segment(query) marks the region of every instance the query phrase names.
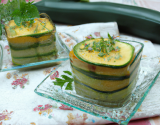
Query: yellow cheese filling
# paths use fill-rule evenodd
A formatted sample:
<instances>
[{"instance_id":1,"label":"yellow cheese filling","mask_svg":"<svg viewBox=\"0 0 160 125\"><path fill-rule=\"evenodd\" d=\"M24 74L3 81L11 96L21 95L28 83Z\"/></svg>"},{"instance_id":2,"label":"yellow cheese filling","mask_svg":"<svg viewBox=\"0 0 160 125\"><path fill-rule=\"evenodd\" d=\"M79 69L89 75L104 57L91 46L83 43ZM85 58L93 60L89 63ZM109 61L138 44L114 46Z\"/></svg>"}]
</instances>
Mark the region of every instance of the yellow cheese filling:
<instances>
[{"instance_id":1,"label":"yellow cheese filling","mask_svg":"<svg viewBox=\"0 0 160 125\"><path fill-rule=\"evenodd\" d=\"M7 37L9 38L13 38L23 36L37 35L43 33L52 32L50 31L54 30L54 28L51 22L46 18L36 18L35 20L34 18L34 23L32 24L30 24L29 20L26 24L26 25L17 26L14 21L15 20L11 20L5 27L7 33Z\"/></svg>"},{"instance_id":2,"label":"yellow cheese filling","mask_svg":"<svg viewBox=\"0 0 160 125\"><path fill-rule=\"evenodd\" d=\"M115 45L112 47L114 47L118 46L120 49L121 50L117 51L112 50L108 55L104 55L103 57L98 56L99 53L101 53L93 50L91 51L84 50L82 49L84 45L81 45L78 53L81 58L87 61L94 63L104 64L111 65L123 65L126 61L126 63L132 58L130 58L133 52L133 50L130 45L123 43L119 42L115 42ZM94 40L86 41L86 44L90 44L92 47L93 41L98 42L99 42L99 39L92 39ZM107 40L106 38L105 40Z\"/></svg>"}]
</instances>

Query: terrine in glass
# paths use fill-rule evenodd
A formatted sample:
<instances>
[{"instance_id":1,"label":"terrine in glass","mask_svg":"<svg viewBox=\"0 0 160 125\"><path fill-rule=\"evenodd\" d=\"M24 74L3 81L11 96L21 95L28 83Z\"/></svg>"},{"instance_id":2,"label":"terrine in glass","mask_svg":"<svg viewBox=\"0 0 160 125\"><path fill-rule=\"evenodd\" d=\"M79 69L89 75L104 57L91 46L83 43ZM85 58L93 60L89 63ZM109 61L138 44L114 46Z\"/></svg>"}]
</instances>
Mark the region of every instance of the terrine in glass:
<instances>
[{"instance_id":1,"label":"terrine in glass","mask_svg":"<svg viewBox=\"0 0 160 125\"><path fill-rule=\"evenodd\" d=\"M120 42L126 44L131 45L133 50L130 54L132 54L132 55L128 62L123 65L122 64L118 65L114 64L106 64L102 63L103 61L104 60L109 62L111 60L112 63L116 63L116 57L112 53L108 54L106 58L105 57L99 57L96 55L90 54L93 52L90 52L93 48L93 44L89 42L88 43L86 39L84 43L84 41L76 45L70 53L69 55L70 57L70 61L72 69L75 88L76 93L81 96L90 99L96 103L100 105L112 107L118 107L122 106L126 104L130 96L136 85L140 62L143 48L143 44L138 42L126 41L128 42L122 41L117 41L116 43ZM90 45L88 44L92 44L92 48L86 48L89 50L91 50L87 53L91 55L85 58L82 56L86 53L78 54L78 47L76 46L79 46L79 51L87 51L82 48L86 49L85 46ZM126 54L130 52L128 51L130 50L125 50L122 56L119 56L119 58L125 58ZM93 62L89 61L90 56L97 56L97 58L92 58ZM119 52L122 54L123 49L121 45ZM88 41L95 41L95 39L91 39ZM112 56L112 59L107 58L107 57ZM97 59L100 59L100 61L96 62ZM114 49L115 52L116 50L116 45Z\"/></svg>"},{"instance_id":2,"label":"terrine in glass","mask_svg":"<svg viewBox=\"0 0 160 125\"><path fill-rule=\"evenodd\" d=\"M12 61L14 65L22 65L26 64L31 63L48 60L53 60L57 58L56 36L56 28L52 21L48 18L40 17L42 18L35 18L33 22L32 23L29 21L24 24L22 24L19 26L16 25L14 21L14 20L9 21L9 23L5 25L6 35L8 41L11 53Z\"/></svg>"}]
</instances>

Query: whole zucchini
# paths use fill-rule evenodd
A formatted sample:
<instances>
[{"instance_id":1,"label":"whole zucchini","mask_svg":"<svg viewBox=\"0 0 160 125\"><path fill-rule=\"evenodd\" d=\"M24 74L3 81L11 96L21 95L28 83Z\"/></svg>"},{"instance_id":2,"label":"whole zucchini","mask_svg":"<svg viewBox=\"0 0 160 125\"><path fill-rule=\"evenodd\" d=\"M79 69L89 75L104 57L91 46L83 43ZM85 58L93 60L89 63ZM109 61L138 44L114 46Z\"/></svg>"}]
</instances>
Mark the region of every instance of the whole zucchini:
<instances>
[{"instance_id":1,"label":"whole zucchini","mask_svg":"<svg viewBox=\"0 0 160 125\"><path fill-rule=\"evenodd\" d=\"M151 41L156 43L160 43L159 38L160 40L160 34L159 36L160 30L160 13L157 11L152 10L144 8L134 6L118 4L117 3L99 2L87 3L89 2L76 2L72 1L68 2L60 1L62 2L57 2L50 0L47 0L36 3L35 4L40 12L44 12L48 14L54 22L58 22L62 23L75 25L87 23L100 22L107 22L116 21L118 24L120 32L121 32L133 35L147 39L151 40Z\"/></svg>"}]
</instances>

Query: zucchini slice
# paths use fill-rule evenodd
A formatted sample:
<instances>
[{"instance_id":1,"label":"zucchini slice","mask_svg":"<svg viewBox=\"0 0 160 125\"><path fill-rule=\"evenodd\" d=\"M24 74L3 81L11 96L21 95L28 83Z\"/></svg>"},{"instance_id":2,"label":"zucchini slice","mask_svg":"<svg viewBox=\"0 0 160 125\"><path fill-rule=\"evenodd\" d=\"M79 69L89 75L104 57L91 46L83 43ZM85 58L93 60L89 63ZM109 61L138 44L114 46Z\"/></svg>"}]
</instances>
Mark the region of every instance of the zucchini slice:
<instances>
[{"instance_id":1,"label":"zucchini slice","mask_svg":"<svg viewBox=\"0 0 160 125\"><path fill-rule=\"evenodd\" d=\"M130 44L116 40L113 46L112 47L108 44L107 43L108 39L103 39L104 41L102 42L102 40L101 38L96 38L98 39L91 39L85 40L77 44L73 49L74 53L76 56L76 57L85 62L91 64L99 66L103 66L111 68L121 68L127 66L131 61L133 57L134 53L134 47ZM106 46L104 48L103 45L102 45L101 49L99 46L104 42L105 45L106 43ZM96 47L99 49L94 49L92 48ZM104 49L105 53L101 51ZM113 50L110 50L111 49Z\"/></svg>"},{"instance_id":2,"label":"zucchini slice","mask_svg":"<svg viewBox=\"0 0 160 125\"><path fill-rule=\"evenodd\" d=\"M11 39L12 38L25 36L29 36L33 37L38 38L43 35L49 33L50 33L54 30L55 30L52 24L48 19L44 18L36 18L35 20L34 18L34 23L32 24L31 25L28 21L24 27L24 25L18 26L15 24L14 20L11 20L5 27L7 33L7 37Z\"/></svg>"}]
</instances>

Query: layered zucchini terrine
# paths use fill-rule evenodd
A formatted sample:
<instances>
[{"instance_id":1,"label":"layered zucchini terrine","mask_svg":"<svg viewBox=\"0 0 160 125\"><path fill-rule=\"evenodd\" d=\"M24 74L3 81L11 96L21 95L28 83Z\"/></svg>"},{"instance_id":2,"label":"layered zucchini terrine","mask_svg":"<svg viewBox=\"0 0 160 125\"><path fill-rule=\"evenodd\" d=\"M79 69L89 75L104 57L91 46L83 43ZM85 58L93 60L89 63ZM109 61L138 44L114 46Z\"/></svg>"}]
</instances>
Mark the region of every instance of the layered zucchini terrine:
<instances>
[{"instance_id":1,"label":"layered zucchini terrine","mask_svg":"<svg viewBox=\"0 0 160 125\"><path fill-rule=\"evenodd\" d=\"M136 84L137 73L139 68L141 54L137 55L140 57L136 57L136 54L134 53L135 49L131 44L123 42L116 40L106 38L106 39L102 38L98 38L94 39L95 38L91 39L85 40L77 44L70 53L69 55L74 79L75 89L77 94L91 99L98 100L99 105L101 101L104 105L108 105L112 107L117 106L119 106L128 99L130 95ZM137 58L135 61L135 57Z\"/></svg>"},{"instance_id":2,"label":"layered zucchini terrine","mask_svg":"<svg viewBox=\"0 0 160 125\"><path fill-rule=\"evenodd\" d=\"M17 65L21 65L25 64L30 63L47 60L54 59L57 57L56 41L55 32L55 26L46 18L35 18L33 23L31 25L30 21L26 22L25 23L25 24L18 26L15 24L14 20L11 20L5 27L10 48L11 52L12 60L13 64Z\"/></svg>"}]
</instances>

